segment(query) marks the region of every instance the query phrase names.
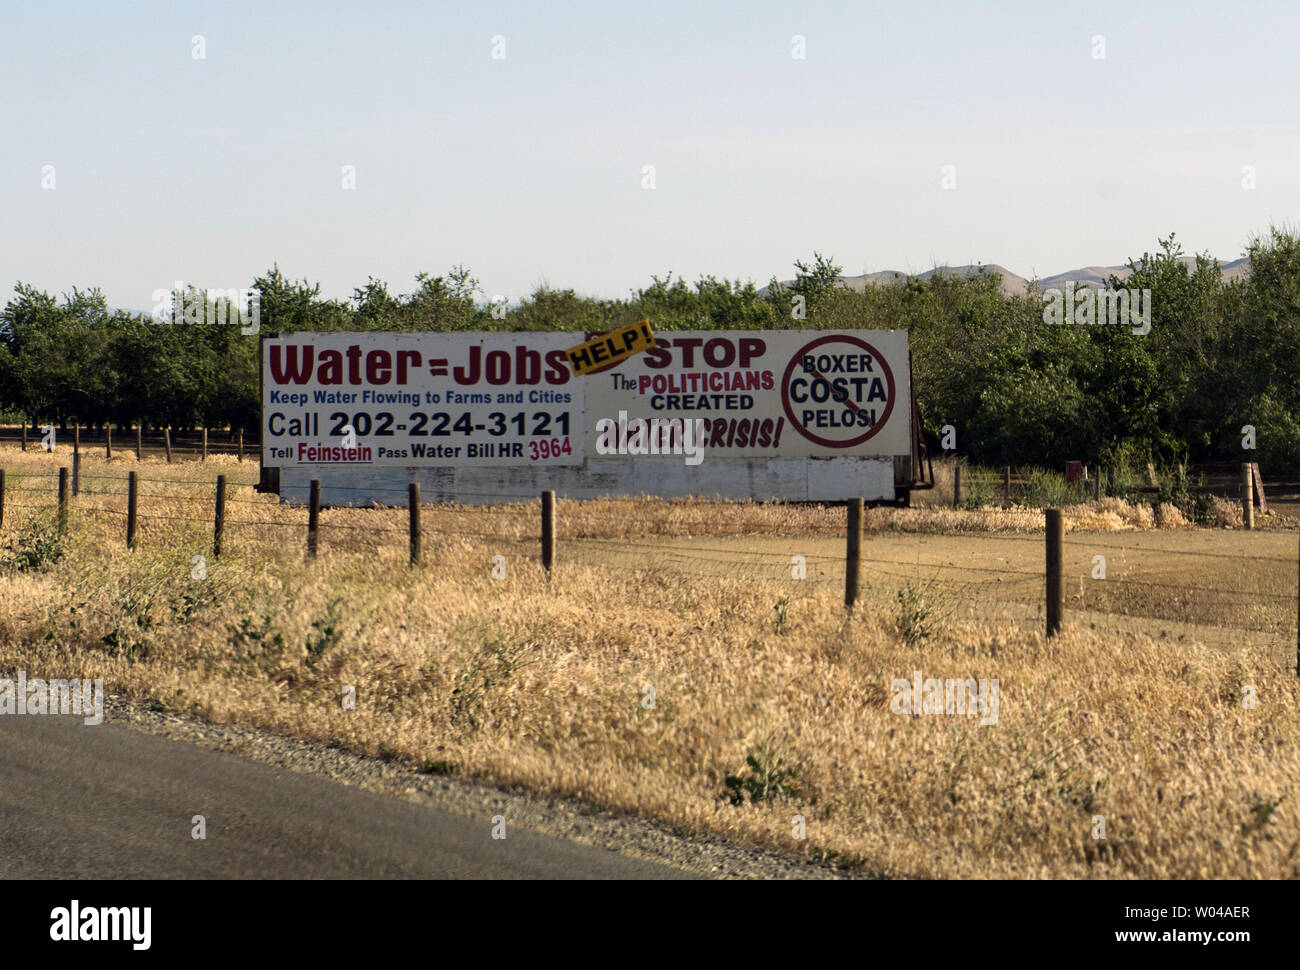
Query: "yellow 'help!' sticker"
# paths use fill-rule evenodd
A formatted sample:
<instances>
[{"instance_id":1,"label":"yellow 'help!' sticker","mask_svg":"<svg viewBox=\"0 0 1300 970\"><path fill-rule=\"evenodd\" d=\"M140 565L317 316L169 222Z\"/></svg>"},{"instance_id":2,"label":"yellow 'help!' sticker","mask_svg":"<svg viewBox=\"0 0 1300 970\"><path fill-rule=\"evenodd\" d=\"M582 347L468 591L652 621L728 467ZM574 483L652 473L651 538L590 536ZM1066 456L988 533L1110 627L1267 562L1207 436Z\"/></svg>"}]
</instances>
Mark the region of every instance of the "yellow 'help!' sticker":
<instances>
[{"instance_id":1,"label":"yellow 'help!' sticker","mask_svg":"<svg viewBox=\"0 0 1300 970\"><path fill-rule=\"evenodd\" d=\"M607 368L656 345L655 340L647 319L598 337L565 352L576 375L581 376Z\"/></svg>"}]
</instances>

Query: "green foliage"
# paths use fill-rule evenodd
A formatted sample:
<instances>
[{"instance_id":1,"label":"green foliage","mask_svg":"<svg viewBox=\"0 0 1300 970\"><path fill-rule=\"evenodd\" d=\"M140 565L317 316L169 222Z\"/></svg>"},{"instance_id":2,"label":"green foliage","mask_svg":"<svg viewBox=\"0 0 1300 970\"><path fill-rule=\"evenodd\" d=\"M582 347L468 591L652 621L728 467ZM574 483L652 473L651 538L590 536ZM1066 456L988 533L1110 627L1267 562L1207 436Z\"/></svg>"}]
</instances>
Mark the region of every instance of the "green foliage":
<instances>
[{"instance_id":1,"label":"green foliage","mask_svg":"<svg viewBox=\"0 0 1300 970\"><path fill-rule=\"evenodd\" d=\"M1103 473L1103 493L1132 502L1146 501L1146 494L1141 490L1149 484L1145 468L1139 470L1136 465L1127 461L1127 452L1125 452L1125 459L1107 466Z\"/></svg>"},{"instance_id":2,"label":"green foliage","mask_svg":"<svg viewBox=\"0 0 1300 970\"><path fill-rule=\"evenodd\" d=\"M154 603L164 597L167 588L170 584L168 578L160 571L158 563L145 561L137 565L123 580L117 591L120 613L114 620L113 628L101 638L110 657L122 656L133 662L147 658L148 646L143 635L155 626Z\"/></svg>"},{"instance_id":3,"label":"green foliage","mask_svg":"<svg viewBox=\"0 0 1300 970\"><path fill-rule=\"evenodd\" d=\"M795 264L797 272L795 279L787 288L774 278L769 282L767 298L777 318L790 327L816 327L831 315L827 312L836 302L838 292L842 290L840 282L841 267L819 253L815 253L812 264L796 259ZM803 319L794 315L796 304L802 306Z\"/></svg>"},{"instance_id":4,"label":"green foliage","mask_svg":"<svg viewBox=\"0 0 1300 970\"><path fill-rule=\"evenodd\" d=\"M1017 503L1036 508L1055 508L1077 503L1084 500L1084 493L1081 485L1069 485L1063 474L1038 468L1019 468L1016 473L1025 483Z\"/></svg>"},{"instance_id":5,"label":"green foliage","mask_svg":"<svg viewBox=\"0 0 1300 970\"><path fill-rule=\"evenodd\" d=\"M1256 795L1251 806L1251 819L1241 826L1241 834L1246 835L1260 831L1268 825L1278 807L1285 798L1285 795L1274 799Z\"/></svg>"},{"instance_id":6,"label":"green foliage","mask_svg":"<svg viewBox=\"0 0 1300 970\"><path fill-rule=\"evenodd\" d=\"M744 805L746 801L755 802L777 797L788 798L798 797L799 791L797 783L799 772L798 768L787 763L785 753L780 743L764 738L759 740L756 749L746 757L744 770L725 777L727 796L733 805Z\"/></svg>"},{"instance_id":7,"label":"green foliage","mask_svg":"<svg viewBox=\"0 0 1300 970\"><path fill-rule=\"evenodd\" d=\"M942 618L942 597L938 589L936 579L932 579L920 585L909 580L896 592L897 610L895 617L895 627L900 637L908 647L920 646L933 637Z\"/></svg>"},{"instance_id":8,"label":"green foliage","mask_svg":"<svg viewBox=\"0 0 1300 970\"><path fill-rule=\"evenodd\" d=\"M438 775L453 775L458 771L459 765L456 763L443 760L431 760L427 759L422 762L419 773Z\"/></svg>"},{"instance_id":9,"label":"green foliage","mask_svg":"<svg viewBox=\"0 0 1300 970\"><path fill-rule=\"evenodd\" d=\"M1300 425L1295 408L1300 402L1293 389L1272 385L1260 391L1252 406L1242 412L1248 417L1242 424L1253 424L1256 430L1257 451L1250 457L1267 469L1294 467L1300 452ZM1288 398L1292 400L1291 404L1286 403Z\"/></svg>"},{"instance_id":10,"label":"green foliage","mask_svg":"<svg viewBox=\"0 0 1300 970\"><path fill-rule=\"evenodd\" d=\"M130 630L130 624L128 620L119 620L108 633L101 638L101 642L106 646L108 656L113 657L121 656L132 662L144 659L147 655L147 647L142 639L136 639Z\"/></svg>"},{"instance_id":11,"label":"green foliage","mask_svg":"<svg viewBox=\"0 0 1300 970\"><path fill-rule=\"evenodd\" d=\"M777 615L774 628L774 632L778 634L783 634L787 625L788 619L788 615L789 597L780 597L775 604L774 609Z\"/></svg>"},{"instance_id":12,"label":"green foliage","mask_svg":"<svg viewBox=\"0 0 1300 970\"><path fill-rule=\"evenodd\" d=\"M173 620L180 625L189 624L200 612L217 604L222 599L215 582L210 579L193 581L179 590L172 603Z\"/></svg>"},{"instance_id":13,"label":"green foliage","mask_svg":"<svg viewBox=\"0 0 1300 970\"><path fill-rule=\"evenodd\" d=\"M235 625L228 625L227 630L228 638L231 645L242 660L259 661L274 659L282 655L286 646L286 640L283 632L279 630L271 613L267 611L259 622L251 617L244 617Z\"/></svg>"},{"instance_id":14,"label":"green foliage","mask_svg":"<svg viewBox=\"0 0 1300 970\"><path fill-rule=\"evenodd\" d=\"M18 572L33 571L46 568L62 559L67 550L65 538L59 533L57 521L53 516L44 516L33 519L6 539L4 546L4 565Z\"/></svg>"},{"instance_id":15,"label":"green foliage","mask_svg":"<svg viewBox=\"0 0 1300 970\"><path fill-rule=\"evenodd\" d=\"M324 616L314 621L312 625L315 633L308 635L305 645L306 661L309 666L313 666L324 657L326 653L335 648L342 642L341 610L343 599L336 597L329 602Z\"/></svg>"},{"instance_id":16,"label":"green foliage","mask_svg":"<svg viewBox=\"0 0 1300 970\"><path fill-rule=\"evenodd\" d=\"M1189 501L1191 494L1189 480L1185 466L1180 464L1172 467L1157 470L1157 487L1156 499L1157 503L1166 502L1180 506Z\"/></svg>"},{"instance_id":17,"label":"green foliage","mask_svg":"<svg viewBox=\"0 0 1300 970\"><path fill-rule=\"evenodd\" d=\"M526 660L527 645L523 643L512 643L495 636L480 634L481 640L471 659L458 676L451 697L451 719L452 724L478 728L488 711L488 701L494 690L508 684L519 670L534 661Z\"/></svg>"},{"instance_id":18,"label":"green foliage","mask_svg":"<svg viewBox=\"0 0 1300 970\"><path fill-rule=\"evenodd\" d=\"M989 470L970 466L963 466L961 487L962 491L962 507L968 510L975 510L1002 503L1002 483L995 473Z\"/></svg>"},{"instance_id":19,"label":"green foliage","mask_svg":"<svg viewBox=\"0 0 1300 970\"><path fill-rule=\"evenodd\" d=\"M1300 230L1273 228L1246 246L1252 272L1244 279L1224 284L1214 259L1185 257L1173 233L1130 263L1125 278L1112 277L1108 287L1150 290L1151 332L1135 335L1129 326L1047 324L1040 290L1004 296L997 273L935 273L853 291L841 285L841 266L820 253L794 263L795 280L758 290L753 283L703 276L692 284L670 273L621 299L594 298L544 284L514 305L492 305L467 267L456 266L443 275L419 273L412 293L400 294L372 276L345 301L322 299L319 283L289 278L275 265L251 283L260 294L260 333L299 331L601 331L647 318L655 329L906 329L913 349L914 386L925 432L935 439L941 424L958 425L961 455L976 464L1060 467L1069 459L1109 465L1240 459L1241 427L1255 426L1258 446L1254 456L1271 475L1300 469ZM170 324L109 309L100 291L73 289L59 298L20 281L0 314L0 413L26 414L33 423L200 426L252 430L259 425L257 334L242 334L238 326ZM216 310L225 305L188 286L182 296ZM806 308L802 320L791 313L797 296Z\"/></svg>"}]
</instances>

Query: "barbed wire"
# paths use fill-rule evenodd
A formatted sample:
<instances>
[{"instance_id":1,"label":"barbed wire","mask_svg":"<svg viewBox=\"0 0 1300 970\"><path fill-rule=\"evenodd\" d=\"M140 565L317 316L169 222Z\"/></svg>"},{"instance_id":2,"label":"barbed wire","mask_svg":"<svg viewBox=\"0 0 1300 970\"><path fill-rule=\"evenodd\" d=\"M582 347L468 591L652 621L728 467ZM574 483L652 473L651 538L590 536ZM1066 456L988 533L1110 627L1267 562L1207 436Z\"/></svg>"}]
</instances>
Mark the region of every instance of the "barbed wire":
<instances>
[{"instance_id":1,"label":"barbed wire","mask_svg":"<svg viewBox=\"0 0 1300 970\"><path fill-rule=\"evenodd\" d=\"M570 541L606 545L617 545L621 547L633 546L652 551L671 551L681 549L713 553L719 553L730 556L739 555L752 555L780 559L783 565L789 565L791 554L748 550L727 550L710 547L690 546L674 543L672 550L665 550L660 546L635 540L610 539L590 537L568 540ZM803 555L806 561L843 561L840 557L797 554ZM730 560L715 560L722 562Z\"/></svg>"},{"instance_id":2,"label":"barbed wire","mask_svg":"<svg viewBox=\"0 0 1300 970\"><path fill-rule=\"evenodd\" d=\"M260 520L249 520L227 519L224 522L224 527L229 528L238 528L250 526L263 526L277 528L283 528L287 525L292 525L296 528L307 529L306 523L289 523ZM206 524L211 527L212 523L209 520Z\"/></svg>"},{"instance_id":3,"label":"barbed wire","mask_svg":"<svg viewBox=\"0 0 1300 970\"><path fill-rule=\"evenodd\" d=\"M216 478L196 480L192 479L158 478L145 478L137 473L137 482L142 484L148 482L171 484L187 484L216 486ZM81 481L112 481L129 482L129 475L95 475L82 472L78 476ZM258 481L240 482L226 481L227 486L236 485L256 485Z\"/></svg>"},{"instance_id":4,"label":"barbed wire","mask_svg":"<svg viewBox=\"0 0 1300 970\"><path fill-rule=\"evenodd\" d=\"M1118 580L1128 584L1163 589L1202 593L1216 595L1232 595L1247 598L1257 597L1286 600L1293 603L1298 598L1294 595L1264 592L1260 590L1222 589L1210 587L1161 583L1157 582L1133 579L1123 577ZM1116 582L1116 579L1109 579L1105 582Z\"/></svg>"},{"instance_id":5,"label":"barbed wire","mask_svg":"<svg viewBox=\"0 0 1300 970\"><path fill-rule=\"evenodd\" d=\"M1207 558L1226 559L1240 561L1277 562L1291 564L1298 561L1290 558L1242 554L1238 555L1191 550L1169 550L1157 548L1135 549L1130 547L1094 541L1088 541L1089 548L1100 548L1115 549L1126 552L1147 552L1161 555L1202 557Z\"/></svg>"},{"instance_id":6,"label":"barbed wire","mask_svg":"<svg viewBox=\"0 0 1300 970\"><path fill-rule=\"evenodd\" d=\"M911 566L920 569L954 569L979 572L999 572L1007 574L1019 574L1042 579L1044 575L1043 571L1025 570L984 566L965 566L953 563L934 563L910 562L888 559L872 555L864 558L862 562L885 563L893 565Z\"/></svg>"},{"instance_id":7,"label":"barbed wire","mask_svg":"<svg viewBox=\"0 0 1300 970\"><path fill-rule=\"evenodd\" d=\"M642 534L627 537L571 535L586 519L609 528L609 522L594 515L560 517L557 525L558 543L574 551L560 553L560 562L604 570L663 572L692 579L728 577L837 586L844 581L844 558L834 554L727 547L714 541L729 535L752 536L756 533ZM1042 609L1042 596L1025 599L1026 588L1046 582L1042 571L1003 564L909 561L872 555L869 542L864 544L860 566L866 587L877 581L935 583L944 595L956 597L970 609ZM1268 636L1277 635L1285 623L1270 632L1235 622L1232 614L1207 617L1205 623L1190 617L1161 616L1125 608L1120 591L1133 587L1187 595L1199 600L1244 605L1293 604L1298 597L1288 592L1167 582L1125 575L1111 577L1105 586L1089 586L1076 594L1080 610L1087 613L1088 605L1108 615L1151 621L1183 623L1198 627L1196 635L1204 637L1211 619L1214 627ZM503 534L519 524L513 510L496 506L422 506L435 520L421 522L419 537L426 543L463 540L500 543L516 549L539 543L538 534ZM410 536L407 526L338 521L344 511L372 511L401 516L404 506L379 506L368 509L325 509L317 525L317 542L328 545L330 533L383 537ZM1145 554L1290 564L1290 558L1153 548L1090 540L1085 545L1140 555ZM311 530L301 507L291 507L291 517L275 520L226 516L224 529ZM181 515L138 509L138 523L182 523L205 531L215 527L212 516ZM8 491L48 495L48 504L8 500L5 508L51 514L60 509L51 491L9 484ZM116 521L130 514L119 507L76 500L64 507L69 516L112 516ZM943 539L993 539L1041 543L1042 537L975 533L945 534ZM797 555L820 574L798 579L784 573ZM273 499L240 499L227 495L226 501L269 508L285 508ZM488 524L494 515L501 531L458 527L458 519ZM87 493L83 498L122 499L123 493ZM580 546L605 551L602 558L582 557ZM808 536L780 536L791 543L808 542ZM210 497L183 496L186 500L210 502ZM981 578L960 579L960 574L974 574Z\"/></svg>"}]
</instances>

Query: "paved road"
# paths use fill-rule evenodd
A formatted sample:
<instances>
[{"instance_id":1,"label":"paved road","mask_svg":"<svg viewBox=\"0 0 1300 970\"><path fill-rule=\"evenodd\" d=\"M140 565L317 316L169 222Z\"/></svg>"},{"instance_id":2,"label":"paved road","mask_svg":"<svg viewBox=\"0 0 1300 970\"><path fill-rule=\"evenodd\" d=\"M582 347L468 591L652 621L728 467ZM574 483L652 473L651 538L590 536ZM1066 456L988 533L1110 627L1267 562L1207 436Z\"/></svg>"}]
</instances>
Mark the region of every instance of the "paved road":
<instances>
[{"instance_id":1,"label":"paved road","mask_svg":"<svg viewBox=\"0 0 1300 970\"><path fill-rule=\"evenodd\" d=\"M507 839L491 839L492 820L469 818L304 775L108 723L87 727L77 717L0 716L0 878L338 878L687 878L688 873L603 850L507 827ZM206 816L207 840L193 840L191 818L198 813Z\"/></svg>"}]
</instances>

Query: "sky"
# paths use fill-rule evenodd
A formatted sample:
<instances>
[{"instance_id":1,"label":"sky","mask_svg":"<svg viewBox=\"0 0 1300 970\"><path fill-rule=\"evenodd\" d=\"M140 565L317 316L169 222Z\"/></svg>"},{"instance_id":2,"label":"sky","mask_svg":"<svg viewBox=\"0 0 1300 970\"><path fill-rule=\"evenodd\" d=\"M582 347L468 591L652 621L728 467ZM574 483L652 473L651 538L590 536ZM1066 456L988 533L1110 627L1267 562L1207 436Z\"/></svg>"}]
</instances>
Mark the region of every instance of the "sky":
<instances>
[{"instance_id":1,"label":"sky","mask_svg":"<svg viewBox=\"0 0 1300 970\"><path fill-rule=\"evenodd\" d=\"M98 285L113 305L142 310L177 280L208 288L243 289L273 264L342 300L373 276L402 294L416 289L415 274L469 266L487 298L520 299L541 284L619 298L659 277L791 278L794 260L828 254L849 274L985 262L1031 277L1136 258L1174 231L1187 252L1237 259L1252 236L1300 220L1300 3L1280 2L889 2L490 2L76 2L0 0L0 289L21 280L55 292Z\"/></svg>"}]
</instances>

